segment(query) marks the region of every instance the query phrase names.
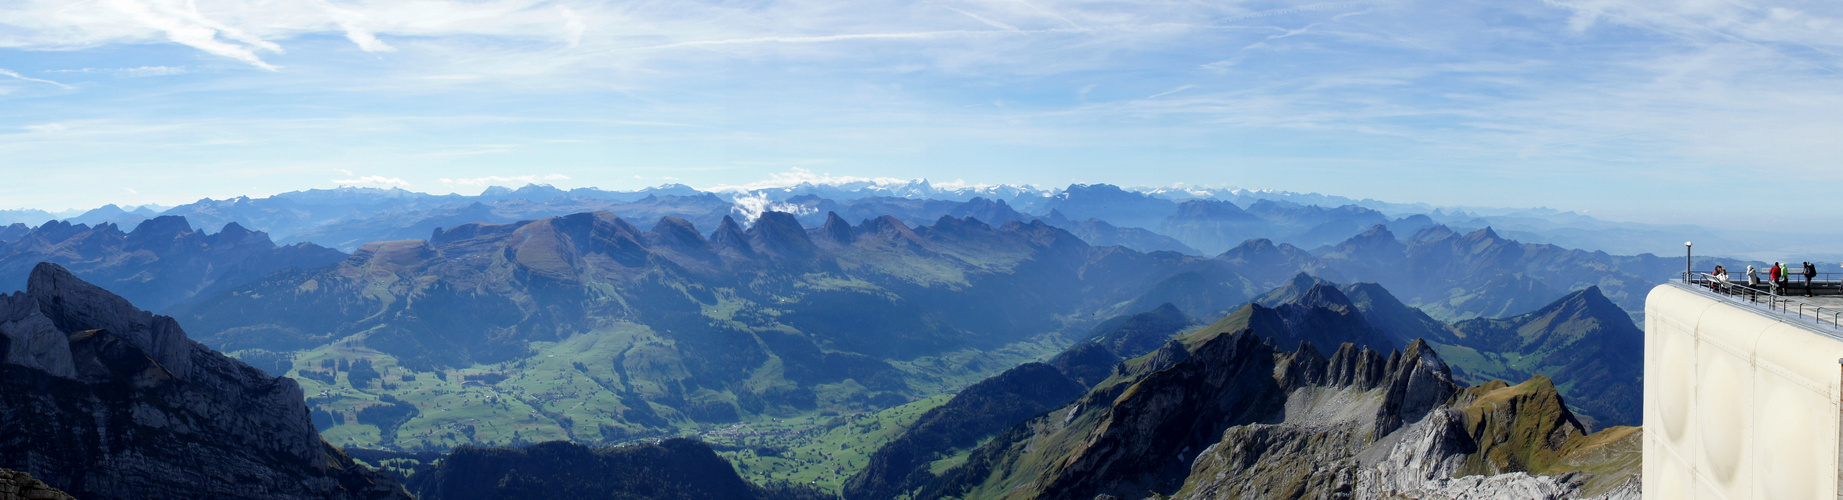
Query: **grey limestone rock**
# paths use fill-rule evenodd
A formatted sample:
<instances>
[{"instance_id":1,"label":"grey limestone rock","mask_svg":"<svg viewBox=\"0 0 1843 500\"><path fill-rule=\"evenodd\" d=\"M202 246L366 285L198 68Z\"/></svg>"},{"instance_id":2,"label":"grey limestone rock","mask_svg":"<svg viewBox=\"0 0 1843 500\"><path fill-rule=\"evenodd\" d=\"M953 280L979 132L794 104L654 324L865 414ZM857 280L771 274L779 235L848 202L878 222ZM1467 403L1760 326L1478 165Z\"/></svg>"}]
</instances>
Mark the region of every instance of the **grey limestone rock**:
<instances>
[{"instance_id":1,"label":"grey limestone rock","mask_svg":"<svg viewBox=\"0 0 1843 500\"><path fill-rule=\"evenodd\" d=\"M139 310L120 297L81 280L54 264L40 264L31 274L26 292L0 296L0 419L0 466L20 470L86 499L131 498L408 498L396 481L365 468L322 440L312 425L301 388L291 379L271 376L192 341L173 319Z\"/></svg>"}]
</instances>

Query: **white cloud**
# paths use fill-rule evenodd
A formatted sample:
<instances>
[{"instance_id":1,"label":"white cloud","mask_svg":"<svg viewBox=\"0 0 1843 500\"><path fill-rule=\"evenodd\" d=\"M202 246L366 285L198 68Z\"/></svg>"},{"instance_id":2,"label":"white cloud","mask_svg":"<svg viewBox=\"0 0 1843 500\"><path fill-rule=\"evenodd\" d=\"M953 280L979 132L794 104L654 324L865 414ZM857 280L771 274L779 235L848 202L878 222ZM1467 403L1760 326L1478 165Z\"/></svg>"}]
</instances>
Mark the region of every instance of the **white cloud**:
<instances>
[{"instance_id":1,"label":"white cloud","mask_svg":"<svg viewBox=\"0 0 1843 500\"><path fill-rule=\"evenodd\" d=\"M488 176L466 178L443 178L438 181L445 185L455 187L475 187L536 184L546 181L557 181L570 179L568 175L558 174L549 174L545 175Z\"/></svg>"},{"instance_id":2,"label":"white cloud","mask_svg":"<svg viewBox=\"0 0 1843 500\"><path fill-rule=\"evenodd\" d=\"M406 188L410 186L410 183L400 178L372 175L348 179L337 179L330 181L337 185L344 186L396 187L401 188Z\"/></svg>"},{"instance_id":3,"label":"white cloud","mask_svg":"<svg viewBox=\"0 0 1843 500\"><path fill-rule=\"evenodd\" d=\"M745 226L752 225L760 216L763 212L770 211L784 212L799 216L815 213L817 209L813 207L771 201L764 192L751 195L740 196L735 199L731 211L741 216L743 220L738 222Z\"/></svg>"},{"instance_id":4,"label":"white cloud","mask_svg":"<svg viewBox=\"0 0 1843 500\"><path fill-rule=\"evenodd\" d=\"M566 6L558 6L557 9L559 13L565 20L563 29L566 36L567 45L571 48L578 47L587 28L587 26L583 16Z\"/></svg>"}]
</instances>

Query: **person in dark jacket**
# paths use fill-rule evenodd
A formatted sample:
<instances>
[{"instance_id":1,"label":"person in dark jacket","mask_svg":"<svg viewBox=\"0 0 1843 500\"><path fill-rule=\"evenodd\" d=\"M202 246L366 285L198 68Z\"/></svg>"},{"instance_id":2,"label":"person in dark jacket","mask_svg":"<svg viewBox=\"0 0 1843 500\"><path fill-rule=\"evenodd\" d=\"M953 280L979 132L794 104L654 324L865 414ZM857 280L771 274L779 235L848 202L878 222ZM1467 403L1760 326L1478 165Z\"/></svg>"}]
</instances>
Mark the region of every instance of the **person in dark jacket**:
<instances>
[{"instance_id":1,"label":"person in dark jacket","mask_svg":"<svg viewBox=\"0 0 1843 500\"><path fill-rule=\"evenodd\" d=\"M1814 264L1808 261L1804 262L1803 273L1806 295L1808 297L1813 296L1812 286L1812 282L1816 274L1816 268Z\"/></svg>"}]
</instances>

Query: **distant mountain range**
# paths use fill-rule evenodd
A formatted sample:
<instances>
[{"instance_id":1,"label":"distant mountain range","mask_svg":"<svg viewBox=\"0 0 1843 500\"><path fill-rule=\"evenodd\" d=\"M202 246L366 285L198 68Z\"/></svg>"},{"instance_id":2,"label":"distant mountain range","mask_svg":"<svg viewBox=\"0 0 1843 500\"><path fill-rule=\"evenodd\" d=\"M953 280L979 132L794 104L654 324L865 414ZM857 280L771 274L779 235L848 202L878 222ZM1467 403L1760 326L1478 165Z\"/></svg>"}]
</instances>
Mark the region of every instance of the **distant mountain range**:
<instances>
[{"instance_id":1,"label":"distant mountain range","mask_svg":"<svg viewBox=\"0 0 1843 500\"><path fill-rule=\"evenodd\" d=\"M158 311L196 297L208 296L247 284L281 269L313 269L344 260L345 253L306 243L277 247L265 233L250 231L232 221L210 235L192 228L185 218L174 216L161 216L143 221L126 233L113 223L105 222L92 226L54 221L29 230L20 224L0 231L0 289L23 289L27 276L41 262L56 262L88 280L105 286L143 307Z\"/></svg>"},{"instance_id":2,"label":"distant mountain range","mask_svg":"<svg viewBox=\"0 0 1843 500\"><path fill-rule=\"evenodd\" d=\"M209 231L233 222L252 230L267 232L282 243L311 242L348 251L371 241L423 238L433 229L469 222L506 222L603 209L637 221L671 214L711 228L723 214L733 214L746 223L762 210L793 212L811 226L830 211L854 221L892 214L913 227L946 215L973 216L994 224L1015 220L1065 218L1078 225L1091 219L1130 233L1142 231L1171 240L1135 236L1090 242L1098 245L1123 244L1141 251L1193 249L1196 254L1213 255L1252 238L1266 238L1316 252L1380 223L1403 235L1437 223L1465 233L1490 226L1505 236L1523 241L1623 254L1674 253L1684 240L1693 240L1719 254L1761 260L1835 260L1843 240L1834 235L1797 233L1781 229L1719 230L1690 225L1660 225L1601 221L1583 214L1546 209L1446 208L1307 193L1211 188L1122 188L1106 184L1075 184L1065 187L936 185L923 181L902 182L889 180L749 189L725 188L707 193L678 183L626 192L584 188L566 190L537 184L520 188L490 187L478 195L434 195L398 189L344 188L289 192L262 198L205 199L175 207L110 205L91 210L54 213L27 209L0 211L0 224L37 225L52 219L93 226L107 221L125 229L158 215L179 215ZM995 214L956 212L946 207L976 201L983 205L1003 201L1018 219ZM1051 222L1085 237L1113 232L1099 229L1082 230Z\"/></svg>"}]
</instances>

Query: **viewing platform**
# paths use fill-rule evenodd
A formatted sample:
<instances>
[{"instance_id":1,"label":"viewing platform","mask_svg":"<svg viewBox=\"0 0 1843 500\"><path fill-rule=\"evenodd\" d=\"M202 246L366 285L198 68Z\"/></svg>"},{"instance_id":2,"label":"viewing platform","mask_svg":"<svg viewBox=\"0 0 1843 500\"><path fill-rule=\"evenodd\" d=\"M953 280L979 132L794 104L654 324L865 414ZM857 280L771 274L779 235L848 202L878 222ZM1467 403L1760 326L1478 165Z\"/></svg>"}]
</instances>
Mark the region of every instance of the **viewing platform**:
<instances>
[{"instance_id":1,"label":"viewing platform","mask_svg":"<svg viewBox=\"0 0 1843 500\"><path fill-rule=\"evenodd\" d=\"M1776 295L1764 282L1757 288L1698 275L1654 287L1645 304L1643 497L1647 499L1838 499L1843 486L1843 363L1843 293L1834 273L1813 281L1812 297L1805 297L1802 277Z\"/></svg>"},{"instance_id":2,"label":"viewing platform","mask_svg":"<svg viewBox=\"0 0 1843 500\"><path fill-rule=\"evenodd\" d=\"M1789 320L1796 322L1808 322L1826 335L1843 339L1843 273L1818 273L1808 286L1800 274L1776 287L1763 278L1759 285L1750 285L1745 278L1720 280L1706 273L1698 273L1691 276L1686 286L1683 280L1673 280L1672 285L1713 296L1732 303L1781 316L1789 316Z\"/></svg>"}]
</instances>

